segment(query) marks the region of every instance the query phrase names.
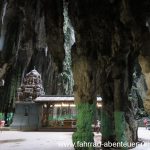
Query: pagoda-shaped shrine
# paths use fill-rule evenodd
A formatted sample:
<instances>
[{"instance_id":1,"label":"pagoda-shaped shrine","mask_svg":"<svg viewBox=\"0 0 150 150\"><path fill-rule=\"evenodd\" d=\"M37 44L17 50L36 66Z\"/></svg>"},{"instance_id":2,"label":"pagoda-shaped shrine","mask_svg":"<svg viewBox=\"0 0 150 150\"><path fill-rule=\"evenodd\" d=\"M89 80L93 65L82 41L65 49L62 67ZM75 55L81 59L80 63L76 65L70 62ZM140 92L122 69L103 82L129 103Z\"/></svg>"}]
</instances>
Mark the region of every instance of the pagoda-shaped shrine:
<instances>
[{"instance_id":1,"label":"pagoda-shaped shrine","mask_svg":"<svg viewBox=\"0 0 150 150\"><path fill-rule=\"evenodd\" d=\"M45 94L44 91L42 84L41 75L36 71L38 70L33 69L33 70L26 74L24 78L23 79L21 86L18 88L16 100L15 107L15 111L12 125L10 126L13 128L21 130L37 130L40 124L40 117L41 109L41 105L38 104L33 101L36 99L36 98Z\"/></svg>"},{"instance_id":2,"label":"pagoda-shaped shrine","mask_svg":"<svg viewBox=\"0 0 150 150\"><path fill-rule=\"evenodd\" d=\"M33 69L35 70L33 70L27 74L25 76L22 83L20 88L18 88L17 96L17 100L20 101L34 101L36 97L38 97L45 94L44 91L42 84L41 75L36 71L38 70Z\"/></svg>"}]
</instances>

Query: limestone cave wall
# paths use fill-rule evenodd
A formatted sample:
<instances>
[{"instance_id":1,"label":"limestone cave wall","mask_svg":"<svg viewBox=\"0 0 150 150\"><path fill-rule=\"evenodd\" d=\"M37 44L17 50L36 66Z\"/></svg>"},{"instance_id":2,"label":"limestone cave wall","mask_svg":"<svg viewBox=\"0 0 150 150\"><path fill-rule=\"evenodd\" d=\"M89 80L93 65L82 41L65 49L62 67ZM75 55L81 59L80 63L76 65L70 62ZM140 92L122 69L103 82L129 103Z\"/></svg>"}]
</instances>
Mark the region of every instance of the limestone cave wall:
<instances>
[{"instance_id":1,"label":"limestone cave wall","mask_svg":"<svg viewBox=\"0 0 150 150\"><path fill-rule=\"evenodd\" d=\"M150 13L150 4L149 0L142 1L138 0L66 0L68 8L68 14L72 28L66 28L70 33L73 27L76 40L68 47L73 49L71 54L72 60L72 67L74 79L74 89L75 99L79 112L79 118L77 132L74 136L74 140L78 139L83 140L88 136L87 140L92 141L93 136L91 132L92 117L96 109L92 106L96 103L96 95L101 95L103 99L102 126L103 141L137 141L137 124L134 115L133 105L137 105L128 96L132 93L135 64L138 64L137 59L140 54L139 61L146 80L148 91L146 100L144 106L149 113L149 63L150 51L149 47ZM63 90L59 82L59 73L63 71L63 62L65 55L64 42L65 42L63 30L64 22L64 18L63 14L64 10L63 0L5 0L0 0L0 78L2 85L5 80L4 86L0 86L0 110L9 111L14 105L16 90L20 84L24 74L28 72L35 67L41 73L46 94L61 94ZM88 125L84 129L88 115L90 118ZM83 119L85 113L87 118Z\"/></svg>"},{"instance_id":2,"label":"limestone cave wall","mask_svg":"<svg viewBox=\"0 0 150 150\"><path fill-rule=\"evenodd\" d=\"M64 23L63 14L63 1L47 0L25 0L0 0L0 63L0 77L1 81L5 81L5 85L0 87L0 110L6 111L12 108L14 104L17 90L18 86L20 86L22 79L24 75L35 67L41 73L44 87L46 94L56 94L60 86L58 86L58 74L62 71L63 67L62 62L63 62L65 53L64 48L64 44L63 21Z\"/></svg>"},{"instance_id":3,"label":"limestone cave wall","mask_svg":"<svg viewBox=\"0 0 150 150\"><path fill-rule=\"evenodd\" d=\"M149 27L149 23L147 19L149 15L149 1L143 1L117 0L94 0L96 1L89 0L77 1L69 0L69 13L75 32L76 42L72 48L73 70L75 82L75 98L78 103L86 102L90 104L92 99L95 100L95 95L100 94L103 99L102 126L103 141L113 140L120 141L137 141L137 123L134 116L133 102L128 98L133 82L133 78L134 68L139 54L143 49L144 39L144 35L148 33ZM86 70L82 72L77 71L77 66L79 70ZM87 65L89 69L86 69L82 67ZM93 90L97 88L97 91ZM95 77L95 72L97 72Z\"/></svg>"},{"instance_id":4,"label":"limestone cave wall","mask_svg":"<svg viewBox=\"0 0 150 150\"><path fill-rule=\"evenodd\" d=\"M150 57L148 56L144 56L140 55L139 57L139 61L142 68L142 71L144 75L145 80L146 80L147 89L146 92L147 90L146 95L144 98L144 107L147 113L150 114L150 97L149 99L150 93L150 89L149 84L150 86L150 79L149 81L150 76L150 72L149 68L150 62L149 63Z\"/></svg>"}]
</instances>

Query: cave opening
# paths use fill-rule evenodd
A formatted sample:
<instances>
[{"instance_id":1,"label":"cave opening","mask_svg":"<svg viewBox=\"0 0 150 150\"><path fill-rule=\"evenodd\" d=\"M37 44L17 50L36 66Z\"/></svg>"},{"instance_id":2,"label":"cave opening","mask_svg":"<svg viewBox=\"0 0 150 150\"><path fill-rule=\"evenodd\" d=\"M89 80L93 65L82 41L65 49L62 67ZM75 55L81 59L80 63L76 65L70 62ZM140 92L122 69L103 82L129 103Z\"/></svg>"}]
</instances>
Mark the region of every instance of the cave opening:
<instances>
[{"instance_id":1,"label":"cave opening","mask_svg":"<svg viewBox=\"0 0 150 150\"><path fill-rule=\"evenodd\" d=\"M59 96L60 94L67 95L73 95L73 87L74 83L72 71L72 65L71 50L72 46L75 42L75 37L74 30L72 26L71 21L69 18L68 11L68 2L64 0L63 1L63 14L64 20L63 27L64 39L64 43L65 57L63 63L63 72L59 74L59 77L60 83L57 84L62 84L64 91L63 89L63 94L61 90L58 91Z\"/></svg>"}]
</instances>

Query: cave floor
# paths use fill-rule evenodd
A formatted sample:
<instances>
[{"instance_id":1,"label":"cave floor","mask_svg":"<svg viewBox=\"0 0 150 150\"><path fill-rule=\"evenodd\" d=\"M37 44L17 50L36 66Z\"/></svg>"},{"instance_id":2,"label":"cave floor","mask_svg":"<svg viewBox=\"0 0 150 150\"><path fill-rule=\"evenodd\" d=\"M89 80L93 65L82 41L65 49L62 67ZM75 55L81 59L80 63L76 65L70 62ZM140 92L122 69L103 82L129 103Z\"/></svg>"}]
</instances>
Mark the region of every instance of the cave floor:
<instances>
[{"instance_id":1,"label":"cave floor","mask_svg":"<svg viewBox=\"0 0 150 150\"><path fill-rule=\"evenodd\" d=\"M3 131L1 132L0 133L0 150L73 150L73 147L66 147L62 145L64 144L70 144L72 143L71 139L72 133L70 132L29 132L11 131Z\"/></svg>"},{"instance_id":2,"label":"cave floor","mask_svg":"<svg viewBox=\"0 0 150 150\"><path fill-rule=\"evenodd\" d=\"M1 132L0 133L0 149L3 150L34 150L32 149L41 150L73 150L72 139L71 141L72 132L29 132L11 131L3 131ZM139 136L139 140L144 141L144 145L143 143L139 144L136 148L133 148L133 150L149 150L150 148L150 130L146 130L145 128L139 128L138 132ZM97 141L101 139L101 134L99 134L95 133L95 140Z\"/></svg>"},{"instance_id":3,"label":"cave floor","mask_svg":"<svg viewBox=\"0 0 150 150\"><path fill-rule=\"evenodd\" d=\"M147 128L141 127L138 129L138 133L139 141L142 141L142 143L140 143L137 147L132 149L133 150L150 150L150 130L145 129Z\"/></svg>"}]
</instances>

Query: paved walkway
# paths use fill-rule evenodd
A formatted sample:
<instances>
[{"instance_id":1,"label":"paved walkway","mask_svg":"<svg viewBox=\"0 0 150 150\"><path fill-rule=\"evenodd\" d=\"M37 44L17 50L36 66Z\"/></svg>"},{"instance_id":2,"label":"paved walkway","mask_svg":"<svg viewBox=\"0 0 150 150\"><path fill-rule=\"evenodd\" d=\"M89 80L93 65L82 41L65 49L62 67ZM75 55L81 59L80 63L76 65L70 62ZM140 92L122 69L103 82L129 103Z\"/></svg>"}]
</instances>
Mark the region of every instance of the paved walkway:
<instances>
[{"instance_id":1,"label":"paved walkway","mask_svg":"<svg viewBox=\"0 0 150 150\"><path fill-rule=\"evenodd\" d=\"M144 141L135 148L131 150L150 150L150 130L148 130L144 128L139 128L138 131L138 137L140 141Z\"/></svg>"},{"instance_id":2,"label":"paved walkway","mask_svg":"<svg viewBox=\"0 0 150 150\"><path fill-rule=\"evenodd\" d=\"M0 132L0 150L74 150L72 143L72 132L29 132L11 131L4 131ZM138 132L140 140L144 141L144 143L139 145L135 148L132 150L150 150L150 130L146 130L145 128L139 128ZM99 134L95 133L95 139L94 137L95 142L101 140L101 134Z\"/></svg>"},{"instance_id":3,"label":"paved walkway","mask_svg":"<svg viewBox=\"0 0 150 150\"><path fill-rule=\"evenodd\" d=\"M28 132L10 131L2 131L2 134L0 131L0 150L73 150L73 147L65 147L65 144L72 146L72 142L71 138L72 134L71 132L34 132Z\"/></svg>"}]
</instances>

